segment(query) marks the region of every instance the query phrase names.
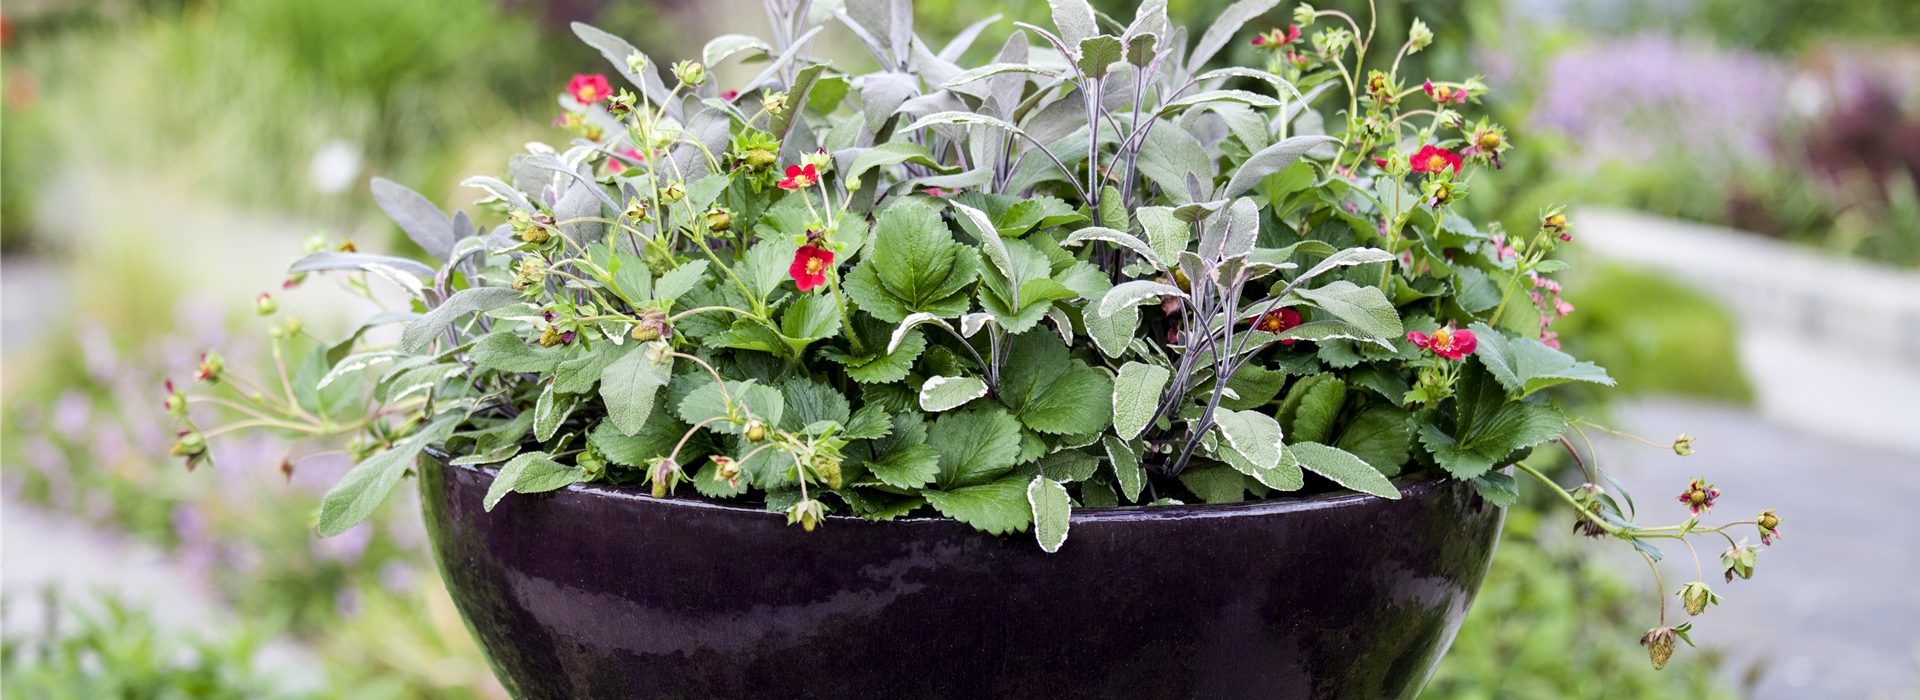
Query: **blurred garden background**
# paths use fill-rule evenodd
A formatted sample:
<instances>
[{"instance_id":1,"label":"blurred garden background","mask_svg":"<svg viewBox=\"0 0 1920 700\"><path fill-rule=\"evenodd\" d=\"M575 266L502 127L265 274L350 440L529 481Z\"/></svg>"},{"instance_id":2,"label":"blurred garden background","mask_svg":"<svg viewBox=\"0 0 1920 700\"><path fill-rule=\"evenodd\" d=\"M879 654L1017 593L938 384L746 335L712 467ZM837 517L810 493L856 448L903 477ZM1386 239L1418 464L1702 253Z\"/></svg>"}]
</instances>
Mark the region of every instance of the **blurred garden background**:
<instances>
[{"instance_id":1,"label":"blurred garden background","mask_svg":"<svg viewBox=\"0 0 1920 700\"><path fill-rule=\"evenodd\" d=\"M166 453L173 436L162 405L164 379L188 380L200 351L216 347L233 363L273 363L252 299L271 291L320 338L345 334L355 301L318 283L281 293L284 267L311 235L352 240L363 250L418 254L371 203L369 178L393 178L453 209L479 197L457 182L494 171L526 141L560 142L555 96L573 73L607 72L603 59L572 36L567 23L585 20L627 38L662 63L697 57L707 36L766 32L752 0L11 0L0 33L0 237L4 356L0 476L4 497L2 693L24 698L504 698L438 582L409 488L371 522L325 541L310 534L317 498L350 464L326 445L248 437L213 441L216 466L190 473ZM1395 45L1416 16L1441 37L1412 74L1484 79L1494 89L1482 111L1507 126L1516 150L1464 202L1475 214L1525 231L1549 203L1570 204L1577 229L1565 283L1576 311L1557 325L1570 352L1608 367L1623 385L1612 403L1565 395L1587 417L1665 443L1684 430L1699 438L1693 458L1597 439L1592 455L1649 508L1667 507L1690 476L1717 479L1733 516L1778 507L1788 538L1764 556L1755 580L1734 582L1665 672L1653 672L1636 641L1652 620L1653 582L1619 546L1572 537L1570 514L1541 497L1512 510L1490 580L1424 698L1920 698L1920 525L1910 514L1920 488L1920 214L1920 2L1896 0L1379 0L1380 31ZM1017 19L1047 25L1045 3L1017 0L918 0L916 27L940 40L961 30L952 17L1004 12L974 50L999 45ZM1170 0L1177 22L1204 27L1228 0ZM820 51L851 68L868 60L835 24ZM1293 3L1282 2L1250 31L1287 25ZM1237 42L1221 61L1256 64L1253 48ZM1100 0L1110 15L1131 16L1130 2ZM719 65L722 82L755 68ZM1365 1L1315 3L1364 13ZM1677 555L1662 570L1686 575Z\"/></svg>"}]
</instances>

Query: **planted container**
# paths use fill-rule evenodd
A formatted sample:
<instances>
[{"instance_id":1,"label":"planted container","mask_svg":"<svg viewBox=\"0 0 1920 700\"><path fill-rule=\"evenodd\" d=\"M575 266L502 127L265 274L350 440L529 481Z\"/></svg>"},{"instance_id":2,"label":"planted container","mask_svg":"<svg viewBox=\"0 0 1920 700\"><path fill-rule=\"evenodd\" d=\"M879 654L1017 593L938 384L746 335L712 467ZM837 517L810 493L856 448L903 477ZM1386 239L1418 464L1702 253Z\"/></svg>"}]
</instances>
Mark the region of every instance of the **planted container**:
<instances>
[{"instance_id":1,"label":"planted container","mask_svg":"<svg viewBox=\"0 0 1920 700\"><path fill-rule=\"evenodd\" d=\"M374 179L373 198L436 264L317 243L291 270L290 287L324 273L363 293L392 284L412 298L259 386L291 388L287 398L228 392L259 424L314 435L349 433L359 462L323 500L317 530L336 535L368 517L419 460L428 519L450 588L508 685L526 697L1404 697L1418 692L1481 581L1517 473L1539 479L1575 508L1582 533L1626 539L1654 557L1650 539L1716 533L1696 526L1644 531L1583 462L1587 484L1563 490L1525 459L1569 430L1554 387L1613 379L1559 350L1555 247L1574 234L1557 208L1524 233L1481 227L1455 209L1475 172L1490 177L1508 146L1500 126L1463 117L1485 85L1354 74L1345 62L1369 50L1341 13L1300 6L1291 31L1242 32L1271 3L1243 0L1198 34L1173 25L1155 2L1122 27L1078 0L1052 1L1055 29L1022 25L977 68L959 66L988 19L935 50L900 3L850 0L840 12L773 0L774 39L729 35L707 44L702 59L662 67L617 36L575 24L628 87L599 74L577 74L561 97L560 144L531 143L498 173L465 180L478 208L449 214L402 185ZM880 69L853 75L813 56L821 20L846 25ZM168 398L185 427L175 452L196 463L208 454L183 392ZM704 64L765 57L748 81L720 86ZM1687 629L1663 621L1646 639L1657 665ZM1223 66L1229 43L1248 41L1263 65ZM210 353L199 378L221 387L239 378ZM1719 493L1700 481L1681 499L1700 514ZM1755 549L1739 544L1722 559L1750 576ZM1433 36L1417 21L1402 54L1420 51ZM1317 133L1340 114L1356 116L1341 138ZM274 326L276 344L301 333L291 318ZM1686 605L1712 600L1696 581Z\"/></svg>"}]
</instances>

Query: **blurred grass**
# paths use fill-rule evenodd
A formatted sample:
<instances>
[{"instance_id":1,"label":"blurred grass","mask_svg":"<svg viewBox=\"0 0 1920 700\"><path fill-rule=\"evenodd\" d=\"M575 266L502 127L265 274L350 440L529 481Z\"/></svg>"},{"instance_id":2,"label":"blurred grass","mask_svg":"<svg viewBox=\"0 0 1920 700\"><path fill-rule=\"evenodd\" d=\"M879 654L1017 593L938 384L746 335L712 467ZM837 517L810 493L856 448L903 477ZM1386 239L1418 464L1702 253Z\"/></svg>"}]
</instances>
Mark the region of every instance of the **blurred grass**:
<instances>
[{"instance_id":1,"label":"blurred grass","mask_svg":"<svg viewBox=\"0 0 1920 700\"><path fill-rule=\"evenodd\" d=\"M1591 270L1578 270L1566 284L1566 298L1577 310L1555 324L1565 337L1564 347L1570 354L1606 368L1619 384L1604 394L1609 396L1663 394L1734 403L1750 403L1754 395L1738 359L1737 330L1731 316L1715 302L1691 288L1660 275L1604 263Z\"/></svg>"}]
</instances>

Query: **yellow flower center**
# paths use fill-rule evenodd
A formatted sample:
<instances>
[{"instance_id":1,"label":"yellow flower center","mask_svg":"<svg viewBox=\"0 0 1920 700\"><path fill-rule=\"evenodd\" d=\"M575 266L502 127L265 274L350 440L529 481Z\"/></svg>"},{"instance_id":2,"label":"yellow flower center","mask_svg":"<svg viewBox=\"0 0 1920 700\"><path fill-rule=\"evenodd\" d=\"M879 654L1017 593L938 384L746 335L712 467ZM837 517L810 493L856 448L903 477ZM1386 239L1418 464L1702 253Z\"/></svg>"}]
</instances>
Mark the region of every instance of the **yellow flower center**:
<instances>
[{"instance_id":1,"label":"yellow flower center","mask_svg":"<svg viewBox=\"0 0 1920 700\"><path fill-rule=\"evenodd\" d=\"M1502 142L1502 138L1498 133L1492 132L1488 132L1481 135L1477 142L1481 148L1490 150L1498 148Z\"/></svg>"},{"instance_id":2,"label":"yellow flower center","mask_svg":"<svg viewBox=\"0 0 1920 700\"><path fill-rule=\"evenodd\" d=\"M815 257L808 260L806 265L806 269L809 274L819 274L823 266L823 262L821 258Z\"/></svg>"},{"instance_id":3,"label":"yellow flower center","mask_svg":"<svg viewBox=\"0 0 1920 700\"><path fill-rule=\"evenodd\" d=\"M1446 159L1440 155L1430 156L1428 170L1437 171L1446 168L1447 163Z\"/></svg>"},{"instance_id":4,"label":"yellow flower center","mask_svg":"<svg viewBox=\"0 0 1920 700\"><path fill-rule=\"evenodd\" d=\"M1435 331L1432 336L1432 346L1438 348L1446 348L1451 346L1451 335L1448 330L1443 328Z\"/></svg>"}]
</instances>

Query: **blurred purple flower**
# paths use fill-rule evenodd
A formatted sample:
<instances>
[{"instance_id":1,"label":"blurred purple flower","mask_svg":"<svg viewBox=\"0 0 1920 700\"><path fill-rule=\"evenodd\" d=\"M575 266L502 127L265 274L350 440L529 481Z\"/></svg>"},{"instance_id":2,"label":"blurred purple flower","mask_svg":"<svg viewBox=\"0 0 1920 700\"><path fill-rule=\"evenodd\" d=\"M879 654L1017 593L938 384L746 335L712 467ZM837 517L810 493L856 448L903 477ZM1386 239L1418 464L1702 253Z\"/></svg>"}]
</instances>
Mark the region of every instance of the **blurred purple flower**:
<instances>
[{"instance_id":1,"label":"blurred purple flower","mask_svg":"<svg viewBox=\"0 0 1920 700\"><path fill-rule=\"evenodd\" d=\"M1770 136L1784 115L1784 67L1756 54L1679 45L1672 39L1648 36L1566 52L1554 58L1541 82L1544 87L1531 118L1537 126L1563 131L1593 160L1636 160L1676 153L1732 165L1770 163L1773 153Z\"/></svg>"},{"instance_id":2,"label":"blurred purple flower","mask_svg":"<svg viewBox=\"0 0 1920 700\"><path fill-rule=\"evenodd\" d=\"M416 577L414 569L406 563L397 560L388 562L380 568L379 575L382 586L388 591L396 595L404 594L412 590Z\"/></svg>"},{"instance_id":3,"label":"blurred purple flower","mask_svg":"<svg viewBox=\"0 0 1920 700\"><path fill-rule=\"evenodd\" d=\"M54 430L70 444L85 444L89 431L91 420L91 401L87 395L78 389L67 389L55 402L52 413L52 423Z\"/></svg>"},{"instance_id":4,"label":"blurred purple flower","mask_svg":"<svg viewBox=\"0 0 1920 700\"><path fill-rule=\"evenodd\" d=\"M345 564L351 564L359 559L372 539L374 534L371 522L363 522L338 535L331 537L314 537L311 541L311 548L316 556Z\"/></svg>"}]
</instances>

